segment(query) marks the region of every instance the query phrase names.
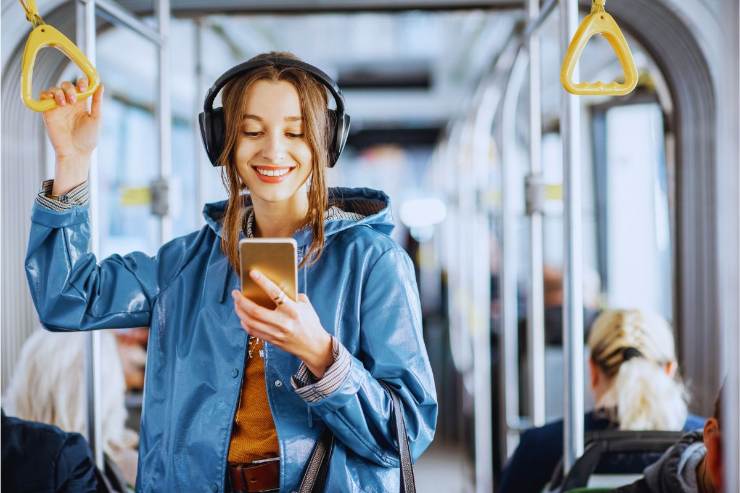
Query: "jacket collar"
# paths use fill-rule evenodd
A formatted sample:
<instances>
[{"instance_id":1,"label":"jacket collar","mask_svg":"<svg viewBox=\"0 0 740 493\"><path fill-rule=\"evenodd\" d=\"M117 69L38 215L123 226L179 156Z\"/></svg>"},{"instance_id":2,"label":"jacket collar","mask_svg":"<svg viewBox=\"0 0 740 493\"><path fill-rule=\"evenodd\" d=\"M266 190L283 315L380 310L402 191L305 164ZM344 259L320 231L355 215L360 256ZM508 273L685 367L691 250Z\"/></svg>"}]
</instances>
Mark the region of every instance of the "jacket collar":
<instances>
[{"instance_id":1,"label":"jacket collar","mask_svg":"<svg viewBox=\"0 0 740 493\"><path fill-rule=\"evenodd\" d=\"M330 206L325 215L324 232L326 240L342 231L361 226L367 226L389 236L394 227L389 197L382 191L365 188L351 188L337 187L329 189L328 197ZM217 298L220 304L224 303L229 293L232 270L227 259L221 252L219 243L217 247L220 255L214 258L210 268L213 282L209 289L215 289L218 293ZM220 242L223 230L223 221L228 201L220 201L204 205L203 214L207 225L216 235ZM310 228L304 228L294 233L293 237L297 242L300 258L313 240L313 233ZM244 210L247 215L252 206L251 196L244 194Z\"/></svg>"},{"instance_id":2,"label":"jacket collar","mask_svg":"<svg viewBox=\"0 0 740 493\"><path fill-rule=\"evenodd\" d=\"M335 187L329 189L329 202L330 208L327 212L324 228L326 238L345 230L357 226L367 225L389 236L394 227L389 198L384 192L367 188L353 188ZM205 204L203 214L207 225L215 232L218 237L222 237L223 225L223 219L226 210L227 200ZM298 231L293 235L299 247L308 245L312 240L312 233L307 227ZM251 197L245 193L244 198L245 211L252 206Z\"/></svg>"}]
</instances>

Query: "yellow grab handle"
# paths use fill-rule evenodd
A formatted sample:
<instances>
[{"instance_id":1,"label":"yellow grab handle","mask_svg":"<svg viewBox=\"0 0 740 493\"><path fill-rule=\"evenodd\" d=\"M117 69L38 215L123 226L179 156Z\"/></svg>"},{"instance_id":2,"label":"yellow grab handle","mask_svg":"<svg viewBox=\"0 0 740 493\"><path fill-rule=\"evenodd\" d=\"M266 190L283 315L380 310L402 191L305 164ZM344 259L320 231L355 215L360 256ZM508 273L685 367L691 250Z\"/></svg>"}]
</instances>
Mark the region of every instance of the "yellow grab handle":
<instances>
[{"instance_id":1,"label":"yellow grab handle","mask_svg":"<svg viewBox=\"0 0 740 493\"><path fill-rule=\"evenodd\" d=\"M58 30L50 25L46 24L39 24L31 32L25 46L22 62L21 87L21 96L25 105L34 111L43 112L58 107L54 99L46 100L33 99L32 92L32 82L33 70L36 58L41 49L48 46L59 49L79 67L88 79L88 89L77 94L78 99L87 98L95 92L100 83L100 78L95 68L77 46Z\"/></svg>"},{"instance_id":2,"label":"yellow grab handle","mask_svg":"<svg viewBox=\"0 0 740 493\"><path fill-rule=\"evenodd\" d=\"M626 95L633 91L638 81L638 72L626 39L612 16L604 10L604 0L594 0L590 14L584 18L569 45L563 61L560 77L561 83L568 92L577 95ZM607 40L616 54L624 73L624 83L615 82L605 83L600 81L593 83L582 82L576 83L572 81L573 72L583 50L590 39L594 34L602 34Z\"/></svg>"}]
</instances>

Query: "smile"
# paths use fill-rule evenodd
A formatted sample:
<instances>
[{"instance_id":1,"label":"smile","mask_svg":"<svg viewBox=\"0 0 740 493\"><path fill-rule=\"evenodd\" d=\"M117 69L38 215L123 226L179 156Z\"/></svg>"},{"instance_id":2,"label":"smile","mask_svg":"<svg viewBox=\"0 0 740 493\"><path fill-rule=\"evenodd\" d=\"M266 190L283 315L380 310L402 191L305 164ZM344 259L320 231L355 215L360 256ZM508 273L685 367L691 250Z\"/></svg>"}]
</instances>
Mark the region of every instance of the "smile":
<instances>
[{"instance_id":1,"label":"smile","mask_svg":"<svg viewBox=\"0 0 740 493\"><path fill-rule=\"evenodd\" d=\"M252 167L256 172L257 176L263 181L269 183L276 183L281 181L297 167L282 167L260 166L254 166Z\"/></svg>"}]
</instances>

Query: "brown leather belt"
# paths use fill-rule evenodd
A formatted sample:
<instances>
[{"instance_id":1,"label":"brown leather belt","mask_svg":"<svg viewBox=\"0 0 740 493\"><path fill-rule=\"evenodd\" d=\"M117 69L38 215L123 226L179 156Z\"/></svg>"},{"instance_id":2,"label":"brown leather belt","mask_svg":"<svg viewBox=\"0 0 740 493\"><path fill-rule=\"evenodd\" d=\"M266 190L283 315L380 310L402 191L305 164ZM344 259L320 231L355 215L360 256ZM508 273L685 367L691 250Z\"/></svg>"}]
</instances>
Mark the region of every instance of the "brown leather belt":
<instances>
[{"instance_id":1,"label":"brown leather belt","mask_svg":"<svg viewBox=\"0 0 740 493\"><path fill-rule=\"evenodd\" d=\"M264 493L279 489L280 467L280 460L269 460L271 461L242 464L235 464L229 463L229 471L232 489L233 493Z\"/></svg>"}]
</instances>

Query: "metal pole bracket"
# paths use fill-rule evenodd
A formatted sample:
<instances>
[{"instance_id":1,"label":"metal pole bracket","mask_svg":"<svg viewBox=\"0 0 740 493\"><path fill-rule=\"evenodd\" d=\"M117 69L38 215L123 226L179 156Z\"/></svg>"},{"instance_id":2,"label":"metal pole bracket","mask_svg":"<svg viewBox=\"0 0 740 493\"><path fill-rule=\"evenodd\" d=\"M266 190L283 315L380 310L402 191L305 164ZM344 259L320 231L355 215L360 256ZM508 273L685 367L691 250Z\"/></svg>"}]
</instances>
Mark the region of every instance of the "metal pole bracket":
<instances>
[{"instance_id":1,"label":"metal pole bracket","mask_svg":"<svg viewBox=\"0 0 740 493\"><path fill-rule=\"evenodd\" d=\"M526 213L529 217L535 214L544 214L546 197L546 186L542 174L530 174L525 177L525 201Z\"/></svg>"}]
</instances>

